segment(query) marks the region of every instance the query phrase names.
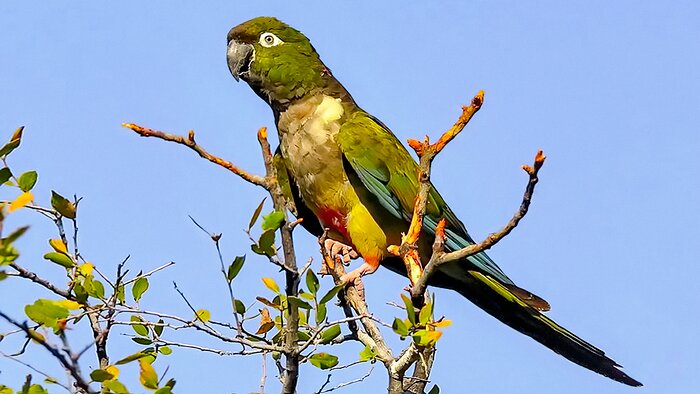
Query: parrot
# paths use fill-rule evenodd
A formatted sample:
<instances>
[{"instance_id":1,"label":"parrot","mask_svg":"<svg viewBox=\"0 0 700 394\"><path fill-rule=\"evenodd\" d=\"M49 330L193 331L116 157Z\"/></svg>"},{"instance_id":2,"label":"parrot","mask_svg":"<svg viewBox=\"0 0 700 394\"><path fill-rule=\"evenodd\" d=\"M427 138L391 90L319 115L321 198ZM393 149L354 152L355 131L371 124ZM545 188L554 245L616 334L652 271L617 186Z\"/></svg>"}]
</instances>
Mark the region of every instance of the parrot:
<instances>
[{"instance_id":1,"label":"parrot","mask_svg":"<svg viewBox=\"0 0 700 394\"><path fill-rule=\"evenodd\" d=\"M328 237L352 248L364 260L360 267L344 275L341 279L349 283L364 275L374 273L380 265L406 277L406 268L401 259L387 252L389 245L398 245L412 218L414 202L420 186L416 161L389 128L378 119L362 109L324 63L308 38L300 31L273 17L257 17L231 28L227 36L227 61L229 70L236 81L243 80L272 109L280 142L273 159L280 185L296 208L294 212L306 229L318 237L327 230ZM484 251L461 260L441 265L429 281L429 285L455 291L503 323L535 340L573 362L616 381L632 386L643 385L622 371L620 366L601 350L572 333L544 315L550 306L544 299L516 285ZM447 224L445 231L445 250L454 251L475 243L465 227L432 184L418 246L424 265L430 255L438 222L444 218Z\"/></svg>"}]
</instances>

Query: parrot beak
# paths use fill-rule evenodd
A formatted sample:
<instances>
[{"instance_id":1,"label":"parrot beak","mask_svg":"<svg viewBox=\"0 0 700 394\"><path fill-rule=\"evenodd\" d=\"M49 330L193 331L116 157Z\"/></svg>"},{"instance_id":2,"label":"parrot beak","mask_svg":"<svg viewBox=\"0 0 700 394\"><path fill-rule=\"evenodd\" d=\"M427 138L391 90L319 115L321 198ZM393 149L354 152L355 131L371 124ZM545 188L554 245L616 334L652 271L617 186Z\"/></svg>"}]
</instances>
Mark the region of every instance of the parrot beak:
<instances>
[{"instance_id":1,"label":"parrot beak","mask_svg":"<svg viewBox=\"0 0 700 394\"><path fill-rule=\"evenodd\" d=\"M227 59L229 70L236 81L248 74L249 70L250 64L254 59L254 54L255 52L253 46L249 44L238 42L233 40L228 43L227 54Z\"/></svg>"}]
</instances>

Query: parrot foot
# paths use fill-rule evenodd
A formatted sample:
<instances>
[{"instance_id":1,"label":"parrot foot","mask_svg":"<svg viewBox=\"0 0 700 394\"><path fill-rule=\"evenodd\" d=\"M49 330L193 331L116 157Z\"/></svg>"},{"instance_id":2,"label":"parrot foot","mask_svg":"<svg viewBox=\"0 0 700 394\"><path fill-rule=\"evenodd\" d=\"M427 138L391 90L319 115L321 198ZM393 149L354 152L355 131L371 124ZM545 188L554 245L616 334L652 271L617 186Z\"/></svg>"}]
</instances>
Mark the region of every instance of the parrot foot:
<instances>
[{"instance_id":1,"label":"parrot foot","mask_svg":"<svg viewBox=\"0 0 700 394\"><path fill-rule=\"evenodd\" d=\"M361 266L354 270L341 276L339 280L347 285L351 284L355 287L359 294L364 301L365 296L364 287L362 280L361 281L362 276L368 275L374 273L377 269L379 265L378 261L369 260L364 262Z\"/></svg>"},{"instance_id":2,"label":"parrot foot","mask_svg":"<svg viewBox=\"0 0 700 394\"><path fill-rule=\"evenodd\" d=\"M338 241L330 239L326 239L324 242L324 247L329 257L330 257L335 261L341 261L346 266L348 266L351 260L359 258L359 254L350 246Z\"/></svg>"}]
</instances>

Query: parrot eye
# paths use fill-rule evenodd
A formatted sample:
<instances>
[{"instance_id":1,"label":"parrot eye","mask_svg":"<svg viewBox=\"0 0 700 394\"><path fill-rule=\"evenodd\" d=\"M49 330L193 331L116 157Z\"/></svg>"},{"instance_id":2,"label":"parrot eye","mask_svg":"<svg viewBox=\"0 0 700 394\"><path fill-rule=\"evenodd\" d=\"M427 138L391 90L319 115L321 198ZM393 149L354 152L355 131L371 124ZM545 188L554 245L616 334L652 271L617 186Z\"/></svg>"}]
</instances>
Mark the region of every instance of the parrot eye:
<instances>
[{"instance_id":1,"label":"parrot eye","mask_svg":"<svg viewBox=\"0 0 700 394\"><path fill-rule=\"evenodd\" d=\"M269 47L276 46L283 43L283 41L276 36L276 35L272 33L266 32L267 33L263 33L260 37L259 43L263 46L265 47Z\"/></svg>"}]
</instances>

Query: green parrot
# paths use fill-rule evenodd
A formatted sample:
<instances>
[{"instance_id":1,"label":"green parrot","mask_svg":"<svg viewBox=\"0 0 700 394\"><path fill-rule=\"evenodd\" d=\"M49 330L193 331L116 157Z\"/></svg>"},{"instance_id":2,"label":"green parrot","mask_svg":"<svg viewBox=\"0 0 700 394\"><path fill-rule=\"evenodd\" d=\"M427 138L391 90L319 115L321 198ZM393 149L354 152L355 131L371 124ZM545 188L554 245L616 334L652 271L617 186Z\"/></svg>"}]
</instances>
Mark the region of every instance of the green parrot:
<instances>
[{"instance_id":1,"label":"green parrot","mask_svg":"<svg viewBox=\"0 0 700 394\"><path fill-rule=\"evenodd\" d=\"M296 216L303 218L303 227L318 236L327 228L331 238L350 246L363 258L363 265L342 278L348 282L375 271L380 264L399 274L407 274L402 260L389 254L386 247L401 243L401 233L407 230L418 190L417 163L392 132L380 121L359 107L351 96L322 61L307 37L299 31L272 17L258 17L232 28L227 35L227 62L234 79L243 79L272 109L278 130L280 145L275 156L280 181L297 208ZM546 301L516 285L484 252L443 265L430 281L430 285L454 290L502 322L539 342L577 364L622 383L632 386L643 385L618 369L619 365L600 350L562 327L542 313L550 308ZM437 223L443 217L447 222L445 249L454 251L474 243L464 226L433 186L429 196L419 248L423 259L429 257Z\"/></svg>"}]
</instances>

